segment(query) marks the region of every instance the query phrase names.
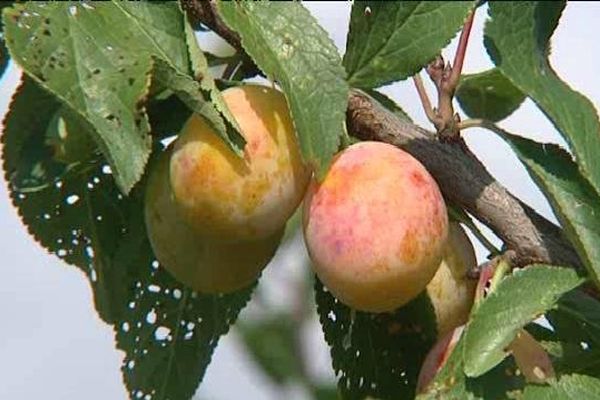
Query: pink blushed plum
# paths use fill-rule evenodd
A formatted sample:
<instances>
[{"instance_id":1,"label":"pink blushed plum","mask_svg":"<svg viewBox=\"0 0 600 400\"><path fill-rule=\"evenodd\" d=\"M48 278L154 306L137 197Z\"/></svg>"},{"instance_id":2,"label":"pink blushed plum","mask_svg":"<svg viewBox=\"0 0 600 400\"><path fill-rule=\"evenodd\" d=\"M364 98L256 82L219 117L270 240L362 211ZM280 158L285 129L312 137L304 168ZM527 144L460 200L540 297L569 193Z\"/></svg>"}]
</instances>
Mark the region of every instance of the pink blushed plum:
<instances>
[{"instance_id":1,"label":"pink blushed plum","mask_svg":"<svg viewBox=\"0 0 600 400\"><path fill-rule=\"evenodd\" d=\"M360 142L349 147L338 155L321 183L313 182L309 188L303 210L303 221L305 241L316 274L333 295L345 304L359 311L374 312L389 312L405 304L424 290L435 274L440 264L448 232L448 220L446 206L437 184L422 164L406 152L391 145L379 142Z\"/></svg>"}]
</instances>

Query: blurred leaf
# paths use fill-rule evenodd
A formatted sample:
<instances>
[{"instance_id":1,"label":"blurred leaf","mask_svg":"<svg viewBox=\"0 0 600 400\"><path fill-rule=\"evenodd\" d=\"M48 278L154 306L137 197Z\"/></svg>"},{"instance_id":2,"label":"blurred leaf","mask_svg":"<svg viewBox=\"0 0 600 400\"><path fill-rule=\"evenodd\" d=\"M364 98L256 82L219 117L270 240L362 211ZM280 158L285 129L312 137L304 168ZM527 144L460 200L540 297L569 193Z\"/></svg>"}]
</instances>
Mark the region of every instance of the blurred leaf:
<instances>
[{"instance_id":1,"label":"blurred leaf","mask_svg":"<svg viewBox=\"0 0 600 400\"><path fill-rule=\"evenodd\" d=\"M312 165L320 176L324 174L334 153L338 151L341 136L344 132L348 94L348 86L345 80L345 73L337 50L327 34L305 8L298 2L289 3L267 2L217 2L218 9L226 24L240 34L244 48L269 79L280 84L286 97L293 119L305 161Z\"/></svg>"},{"instance_id":2,"label":"blurred leaf","mask_svg":"<svg viewBox=\"0 0 600 400\"><path fill-rule=\"evenodd\" d=\"M16 4L13 8L4 10L5 37L12 57L37 82L54 94L93 127L93 136L112 168L116 181L123 192L127 193L142 176L151 148L147 115L139 100L146 95L148 83L145 77L150 69L151 55L159 56L182 74L189 74L189 62L183 24L184 18L176 2L129 3L125 2L66 3L56 2L27 2Z\"/></svg>"},{"instance_id":3,"label":"blurred leaf","mask_svg":"<svg viewBox=\"0 0 600 400\"><path fill-rule=\"evenodd\" d=\"M337 400L341 399L339 392L336 386L318 386L313 389L313 394L314 400Z\"/></svg>"},{"instance_id":4,"label":"blurred leaf","mask_svg":"<svg viewBox=\"0 0 600 400\"><path fill-rule=\"evenodd\" d=\"M441 52L461 28L468 14L476 5L476 1L427 1L393 2L364 1L353 4L344 63L349 76L348 81L352 87L374 88L396 81L403 80L415 74Z\"/></svg>"},{"instance_id":5,"label":"blurred leaf","mask_svg":"<svg viewBox=\"0 0 600 400\"><path fill-rule=\"evenodd\" d=\"M481 118L496 122L507 117L515 111L525 99L526 96L507 79L498 68L494 68L477 74L462 75L456 93L456 97L463 111L471 118Z\"/></svg>"},{"instance_id":6,"label":"blurred leaf","mask_svg":"<svg viewBox=\"0 0 600 400\"><path fill-rule=\"evenodd\" d=\"M550 65L547 57L550 52L549 39L557 24L566 2L539 2L524 1L520 2L489 2L489 11L491 18L487 23L485 29L485 45L493 61L500 70L515 86L532 99L550 120L569 144L576 156L577 163L584 177L590 180L596 191L600 193L600 159L597 152L600 147L600 125L594 105L584 96L573 90L558 77Z\"/></svg>"},{"instance_id":7,"label":"blurred leaf","mask_svg":"<svg viewBox=\"0 0 600 400\"><path fill-rule=\"evenodd\" d=\"M562 376L559 381L551 385L537 386L532 385L527 387L524 392L523 400L570 400L597 399L600 393L600 380L583 375L574 374Z\"/></svg>"},{"instance_id":8,"label":"blurred leaf","mask_svg":"<svg viewBox=\"0 0 600 400\"><path fill-rule=\"evenodd\" d=\"M260 367L276 384L281 385L292 379L299 379L303 376L301 361L296 353L295 332L298 327L287 313L279 315L271 315L265 320L238 324L238 331L242 334L242 338L246 348L254 360Z\"/></svg>"},{"instance_id":9,"label":"blurred leaf","mask_svg":"<svg viewBox=\"0 0 600 400\"><path fill-rule=\"evenodd\" d=\"M383 106L390 111L399 118L406 121L413 122L409 115L393 100L384 94L376 90L372 89L370 90L366 90L367 95L368 94L376 100Z\"/></svg>"},{"instance_id":10,"label":"blurred leaf","mask_svg":"<svg viewBox=\"0 0 600 400\"><path fill-rule=\"evenodd\" d=\"M70 166L56 160L46 141L46 131L63 105L28 77L18 90L6 119L2 150L3 164L12 200L29 232L46 250L83 271L90 282L98 315L115 328L118 347L126 352L123 367L124 380L131 398L142 398L149 394L154 399L190 399L203 376L220 336L225 334L249 298L252 288L226 295L207 296L192 292L173 279L155 260L148 240L143 217L143 184L136 186L126 198L121 194L106 163L98 154L90 159ZM34 171L37 185L34 191L27 185ZM81 135L79 131L70 131L69 135Z\"/></svg>"},{"instance_id":11,"label":"blurred leaf","mask_svg":"<svg viewBox=\"0 0 600 400\"><path fill-rule=\"evenodd\" d=\"M504 351L514 338L518 330L555 305L561 295L581 284L583 280L572 269L552 267L543 265L531 265L524 269L514 271L513 274L503 279L492 293L484 299L472 315L463 335L465 343L464 348L464 371L467 376L476 377L485 373L501 362L508 354Z\"/></svg>"},{"instance_id":12,"label":"blurred leaf","mask_svg":"<svg viewBox=\"0 0 600 400\"><path fill-rule=\"evenodd\" d=\"M413 398L417 379L421 365L436 336L435 315L430 302L424 294L392 313L373 314L355 311L342 304L329 293L317 279L315 285L317 309L326 340L330 347L334 371L339 378L338 387L343 399L363 399L366 395L381 399Z\"/></svg>"},{"instance_id":13,"label":"blurred leaf","mask_svg":"<svg viewBox=\"0 0 600 400\"><path fill-rule=\"evenodd\" d=\"M600 226L600 197L587 180L583 177L569 154L558 146L553 144L541 144L534 141L504 132L502 136L509 143L532 177L548 199L564 230L568 239L573 244L587 269L590 277L598 288L600 288Z\"/></svg>"}]
</instances>

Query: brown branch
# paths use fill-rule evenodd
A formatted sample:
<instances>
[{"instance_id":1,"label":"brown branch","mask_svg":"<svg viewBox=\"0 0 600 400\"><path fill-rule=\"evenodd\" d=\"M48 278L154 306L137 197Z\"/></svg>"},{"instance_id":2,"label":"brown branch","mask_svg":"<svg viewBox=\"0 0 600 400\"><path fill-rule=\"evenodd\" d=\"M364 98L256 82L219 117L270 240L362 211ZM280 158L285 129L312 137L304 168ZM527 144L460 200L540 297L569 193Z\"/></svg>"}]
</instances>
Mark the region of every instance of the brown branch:
<instances>
[{"instance_id":1,"label":"brown branch","mask_svg":"<svg viewBox=\"0 0 600 400\"><path fill-rule=\"evenodd\" d=\"M400 119L388 111L375 100L360 90L352 89L349 98L347 113L348 131L359 139L382 141L401 147L420 160L436 180L445 198L450 202L463 208L491 229L516 255L513 261L517 267L536 262L582 268L582 263L571 245L565 240L559 227L547 220L530 207L516 198L490 175L484 166L468 149L461 139L448 143L441 143L434 133L425 130L405 120ZM200 21L212 29L237 49L243 51L238 36L228 29L216 15L213 4L196 1L191 1L202 11L197 14ZM440 78L448 78L449 71L442 62L438 67ZM464 35L465 46L468 35Z\"/></svg>"},{"instance_id":2,"label":"brown branch","mask_svg":"<svg viewBox=\"0 0 600 400\"><path fill-rule=\"evenodd\" d=\"M413 81L421 102L425 113L429 121L435 125L439 122L436 112L433 108L430 100L419 73L413 76Z\"/></svg>"},{"instance_id":3,"label":"brown branch","mask_svg":"<svg viewBox=\"0 0 600 400\"><path fill-rule=\"evenodd\" d=\"M181 0L180 3L184 11L186 11L191 23L195 25L196 21L201 23L219 35L233 47L236 49L242 49L241 40L238 34L228 28L218 15L214 1L205 1Z\"/></svg>"}]
</instances>

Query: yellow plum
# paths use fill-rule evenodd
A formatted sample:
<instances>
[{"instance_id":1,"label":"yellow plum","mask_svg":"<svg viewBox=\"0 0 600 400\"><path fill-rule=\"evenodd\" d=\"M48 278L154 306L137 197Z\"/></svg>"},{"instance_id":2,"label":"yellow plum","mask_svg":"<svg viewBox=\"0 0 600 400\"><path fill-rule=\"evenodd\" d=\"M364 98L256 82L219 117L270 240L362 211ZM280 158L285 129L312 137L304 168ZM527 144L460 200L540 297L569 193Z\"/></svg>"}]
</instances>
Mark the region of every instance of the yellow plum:
<instances>
[{"instance_id":1,"label":"yellow plum","mask_svg":"<svg viewBox=\"0 0 600 400\"><path fill-rule=\"evenodd\" d=\"M294 128L284 95L275 89L257 85L244 85L223 90L224 100L239 126L241 133L247 142L243 158L236 156L201 117L194 115L189 119L176 140L170 164L170 178L174 196L183 216L188 223L204 234L226 240L252 240L271 237L280 231L301 202L310 179L310 169L303 163Z\"/></svg>"},{"instance_id":2,"label":"yellow plum","mask_svg":"<svg viewBox=\"0 0 600 400\"><path fill-rule=\"evenodd\" d=\"M179 212L169 180L169 163L172 153L171 147L162 154L150 173L145 195L145 221L151 245L158 260L176 279L195 290L205 293L227 293L246 287L254 281L275 253L283 233L283 228L264 238L234 242L217 240L206 235L187 222L186 217Z\"/></svg>"}]
</instances>

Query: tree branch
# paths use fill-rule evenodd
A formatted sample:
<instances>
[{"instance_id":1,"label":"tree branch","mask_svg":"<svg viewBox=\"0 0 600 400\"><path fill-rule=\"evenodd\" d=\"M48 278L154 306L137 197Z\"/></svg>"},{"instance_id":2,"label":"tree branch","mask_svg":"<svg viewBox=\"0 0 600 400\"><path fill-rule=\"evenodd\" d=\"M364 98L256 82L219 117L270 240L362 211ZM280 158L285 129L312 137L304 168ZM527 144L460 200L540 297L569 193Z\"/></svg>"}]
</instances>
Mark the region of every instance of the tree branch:
<instances>
[{"instance_id":1,"label":"tree branch","mask_svg":"<svg viewBox=\"0 0 600 400\"><path fill-rule=\"evenodd\" d=\"M516 255L513 261L518 266L537 262L582 268L581 261L573 248L563 236L560 228L540 215L534 210L516 198L490 175L484 166L469 150L462 139L451 142L440 143L435 134L394 115L365 93L353 88L350 93L347 114L348 131L354 136L363 140L375 140L389 143L405 149L422 163L436 180L445 198L450 202L463 208L491 229ZM202 11L194 15L204 24L211 28L239 51L243 52L238 35L226 27L216 14L212 2L190 1L182 1L182 3L192 3Z\"/></svg>"}]
</instances>

